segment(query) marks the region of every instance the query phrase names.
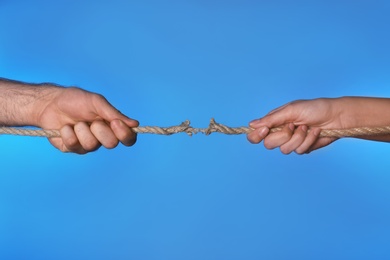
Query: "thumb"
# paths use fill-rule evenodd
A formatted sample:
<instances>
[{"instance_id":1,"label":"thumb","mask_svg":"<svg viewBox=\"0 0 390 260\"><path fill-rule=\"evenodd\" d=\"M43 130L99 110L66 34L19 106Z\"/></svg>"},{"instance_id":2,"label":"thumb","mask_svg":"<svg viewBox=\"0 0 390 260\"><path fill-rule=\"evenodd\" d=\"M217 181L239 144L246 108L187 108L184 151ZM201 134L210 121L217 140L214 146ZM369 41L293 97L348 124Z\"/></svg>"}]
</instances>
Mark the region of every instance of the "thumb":
<instances>
[{"instance_id":1,"label":"thumb","mask_svg":"<svg viewBox=\"0 0 390 260\"><path fill-rule=\"evenodd\" d=\"M132 127L136 127L140 124L139 123L138 121L131 118L130 118L122 113L112 105L108 102L106 98L102 96L99 96L99 97L95 104L97 114L102 118L107 121L110 122L114 120L118 119L124 122L127 126Z\"/></svg>"},{"instance_id":2,"label":"thumb","mask_svg":"<svg viewBox=\"0 0 390 260\"><path fill-rule=\"evenodd\" d=\"M258 128L264 126L271 128L281 126L295 121L296 117L295 115L295 111L291 108L291 105L285 105L272 111L268 114L262 118L254 120L249 123L249 126L253 128Z\"/></svg>"}]
</instances>

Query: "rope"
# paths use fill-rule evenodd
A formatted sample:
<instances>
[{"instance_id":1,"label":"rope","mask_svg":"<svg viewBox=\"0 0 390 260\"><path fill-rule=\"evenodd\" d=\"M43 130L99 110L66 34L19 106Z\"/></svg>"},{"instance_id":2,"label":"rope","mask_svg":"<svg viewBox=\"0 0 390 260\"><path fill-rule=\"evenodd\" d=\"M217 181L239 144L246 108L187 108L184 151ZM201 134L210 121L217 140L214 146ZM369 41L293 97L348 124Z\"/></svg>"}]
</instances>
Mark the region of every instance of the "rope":
<instances>
[{"instance_id":1,"label":"rope","mask_svg":"<svg viewBox=\"0 0 390 260\"><path fill-rule=\"evenodd\" d=\"M140 133L145 134L145 133L165 135L170 135L180 133L185 133L192 137L193 134L202 133L209 136L212 133L217 132L229 135L247 134L255 129L243 126L239 127L231 127L218 123L212 118L208 127L206 128L193 128L188 120L179 125L169 127L147 126L142 126L131 128L136 133ZM385 126L383 127L363 127L347 129L321 130L320 137L333 137L338 138L345 137L368 136L390 134L390 126ZM0 134L4 134L26 136L49 137L60 137L60 132L57 130L47 130L39 129L37 130L22 128L4 127L0 127ZM269 132L276 132L281 130L282 128L271 128Z\"/></svg>"}]
</instances>

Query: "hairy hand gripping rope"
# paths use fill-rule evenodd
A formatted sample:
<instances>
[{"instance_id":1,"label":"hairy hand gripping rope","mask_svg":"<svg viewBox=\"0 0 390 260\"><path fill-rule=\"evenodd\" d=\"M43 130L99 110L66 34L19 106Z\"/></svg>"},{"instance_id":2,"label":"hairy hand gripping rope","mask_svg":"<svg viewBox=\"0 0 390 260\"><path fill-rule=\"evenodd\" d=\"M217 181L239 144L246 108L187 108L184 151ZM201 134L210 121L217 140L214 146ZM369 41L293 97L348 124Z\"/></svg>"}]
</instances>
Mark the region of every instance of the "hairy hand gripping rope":
<instances>
[{"instance_id":1,"label":"hairy hand gripping rope","mask_svg":"<svg viewBox=\"0 0 390 260\"><path fill-rule=\"evenodd\" d=\"M208 135L215 132L231 135L247 134L255 129L243 126L239 127L231 127L218 123L212 118L208 127L206 128L193 128L188 120L179 125L169 127L147 126L141 126L132 128L133 131L137 133L145 133L165 135L170 135L180 133L185 133L191 136L194 134L201 133ZM334 137L339 138L343 137L366 136L390 134L390 126L385 126L383 127L364 127L345 129L321 130L320 137ZM0 127L0 134L5 134L27 136L54 137L60 137L60 133L58 130L28 129L24 128ZM270 129L270 132L276 132L281 130L283 128L279 127Z\"/></svg>"}]
</instances>

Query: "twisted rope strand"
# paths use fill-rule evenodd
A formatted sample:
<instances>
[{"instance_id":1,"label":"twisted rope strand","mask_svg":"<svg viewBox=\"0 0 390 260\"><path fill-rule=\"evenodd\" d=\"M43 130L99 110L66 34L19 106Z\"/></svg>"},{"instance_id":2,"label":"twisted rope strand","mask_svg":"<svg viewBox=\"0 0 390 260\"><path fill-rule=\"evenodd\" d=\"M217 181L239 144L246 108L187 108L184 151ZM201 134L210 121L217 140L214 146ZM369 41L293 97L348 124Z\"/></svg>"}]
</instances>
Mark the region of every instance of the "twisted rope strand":
<instances>
[{"instance_id":1,"label":"twisted rope strand","mask_svg":"<svg viewBox=\"0 0 390 260\"><path fill-rule=\"evenodd\" d=\"M208 135L215 132L232 135L246 134L254 130L253 129L245 126L237 127L231 127L218 123L212 118L208 127L206 128L193 128L188 120L179 125L169 127L147 126L141 126L132 128L133 131L137 133L145 133L165 135L170 135L180 133L185 133L191 136L194 134L201 133ZM320 137L333 137L338 138L347 137L366 136L390 134L390 126L384 126L382 127L364 127L345 129L321 130ZM61 137L59 130L46 130L40 129L36 130L23 128L3 127L0 127L0 134L27 136L48 137ZM270 129L271 133L276 132L283 129L279 127Z\"/></svg>"}]
</instances>

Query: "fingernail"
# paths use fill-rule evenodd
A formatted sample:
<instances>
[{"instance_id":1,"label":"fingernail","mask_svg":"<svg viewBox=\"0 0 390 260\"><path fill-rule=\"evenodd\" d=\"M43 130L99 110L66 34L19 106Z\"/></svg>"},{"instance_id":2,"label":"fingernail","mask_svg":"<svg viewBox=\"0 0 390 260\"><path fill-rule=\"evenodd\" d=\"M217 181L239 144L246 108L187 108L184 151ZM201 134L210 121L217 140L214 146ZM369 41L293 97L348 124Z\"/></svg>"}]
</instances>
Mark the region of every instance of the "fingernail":
<instances>
[{"instance_id":1,"label":"fingernail","mask_svg":"<svg viewBox=\"0 0 390 260\"><path fill-rule=\"evenodd\" d=\"M315 136L319 136L321 132L321 129L320 128L316 128L316 130L315 128L313 133Z\"/></svg>"},{"instance_id":2,"label":"fingernail","mask_svg":"<svg viewBox=\"0 0 390 260\"><path fill-rule=\"evenodd\" d=\"M260 119L258 119L251 121L249 124L249 126L253 127L254 126L260 122Z\"/></svg>"},{"instance_id":3,"label":"fingernail","mask_svg":"<svg viewBox=\"0 0 390 260\"><path fill-rule=\"evenodd\" d=\"M295 130L295 125L292 123L290 123L289 126L290 130L293 131Z\"/></svg>"},{"instance_id":4,"label":"fingernail","mask_svg":"<svg viewBox=\"0 0 390 260\"><path fill-rule=\"evenodd\" d=\"M302 125L301 127L302 131L306 132L308 129L306 125Z\"/></svg>"},{"instance_id":5,"label":"fingernail","mask_svg":"<svg viewBox=\"0 0 390 260\"><path fill-rule=\"evenodd\" d=\"M267 135L269 131L268 127L264 127L266 126L260 128L258 134L259 132L259 136L263 138L264 137Z\"/></svg>"}]
</instances>

